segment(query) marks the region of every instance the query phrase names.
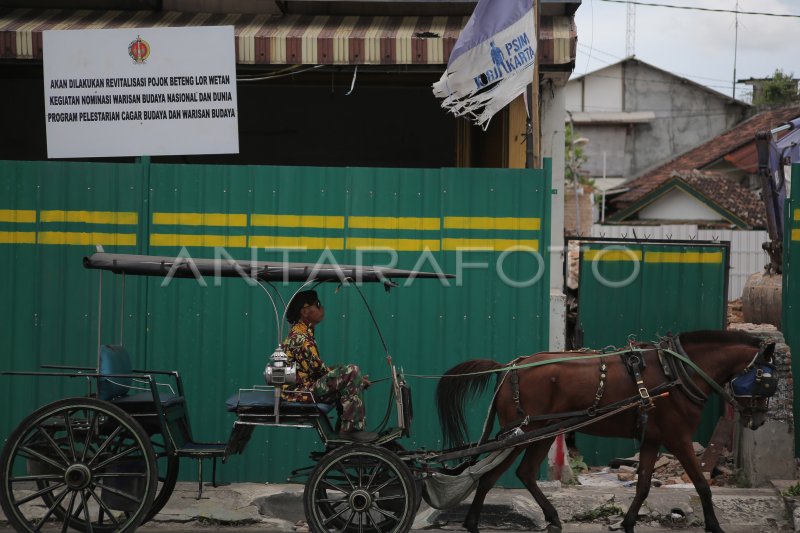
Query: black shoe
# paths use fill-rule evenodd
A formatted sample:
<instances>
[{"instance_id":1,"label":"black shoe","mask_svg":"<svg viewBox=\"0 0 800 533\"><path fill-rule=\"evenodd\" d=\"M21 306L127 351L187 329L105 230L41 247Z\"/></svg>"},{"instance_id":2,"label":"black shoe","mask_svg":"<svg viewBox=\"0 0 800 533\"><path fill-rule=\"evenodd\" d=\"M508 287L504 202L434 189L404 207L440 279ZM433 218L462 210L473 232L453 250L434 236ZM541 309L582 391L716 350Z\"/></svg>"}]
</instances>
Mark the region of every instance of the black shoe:
<instances>
[{"instance_id":1,"label":"black shoe","mask_svg":"<svg viewBox=\"0 0 800 533\"><path fill-rule=\"evenodd\" d=\"M337 435L338 440L344 440L352 442L371 442L377 439L378 435L377 433L362 431L354 431L352 432L341 432Z\"/></svg>"}]
</instances>

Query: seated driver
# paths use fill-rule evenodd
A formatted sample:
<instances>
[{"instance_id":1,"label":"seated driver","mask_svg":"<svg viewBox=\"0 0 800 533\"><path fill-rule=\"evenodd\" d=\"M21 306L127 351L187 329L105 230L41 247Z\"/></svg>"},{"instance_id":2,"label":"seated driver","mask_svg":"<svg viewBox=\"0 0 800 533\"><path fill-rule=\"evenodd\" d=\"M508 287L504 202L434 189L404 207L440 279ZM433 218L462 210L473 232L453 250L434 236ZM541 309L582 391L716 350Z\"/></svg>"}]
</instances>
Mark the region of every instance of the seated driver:
<instances>
[{"instance_id":1,"label":"seated driver","mask_svg":"<svg viewBox=\"0 0 800 533\"><path fill-rule=\"evenodd\" d=\"M308 395L295 394L300 391L311 392L318 403L332 403L338 401L341 406L340 429L340 437L350 440L369 441L376 435L365 432L365 414L362 391L370 385L367 376L362 376L358 366L351 364L329 367L321 360L315 337L315 328L324 318L325 312L316 292L312 290L298 292L289 303L286 313L287 321L293 325L282 346L289 362L296 364L297 383L293 385L285 385L281 396L286 401L305 402L312 401Z\"/></svg>"}]
</instances>

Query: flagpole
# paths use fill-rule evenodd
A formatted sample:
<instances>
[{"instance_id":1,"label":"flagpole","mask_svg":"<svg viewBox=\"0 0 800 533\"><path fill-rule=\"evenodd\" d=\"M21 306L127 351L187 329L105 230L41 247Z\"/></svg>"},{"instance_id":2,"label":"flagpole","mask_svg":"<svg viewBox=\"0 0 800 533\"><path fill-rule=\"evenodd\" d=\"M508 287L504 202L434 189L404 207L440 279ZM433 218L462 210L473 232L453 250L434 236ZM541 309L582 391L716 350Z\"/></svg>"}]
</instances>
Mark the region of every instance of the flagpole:
<instances>
[{"instance_id":1,"label":"flagpole","mask_svg":"<svg viewBox=\"0 0 800 533\"><path fill-rule=\"evenodd\" d=\"M534 68L532 82L527 90L529 109L529 117L531 128L528 135L526 146L526 168L541 168L541 159L539 105L539 60L540 56L539 43L539 0L533 0L533 11L536 45L536 51L534 61Z\"/></svg>"},{"instance_id":2,"label":"flagpole","mask_svg":"<svg viewBox=\"0 0 800 533\"><path fill-rule=\"evenodd\" d=\"M534 71L532 87L532 102L533 131L534 161L535 168L542 168L541 151L541 131L540 108L540 84L539 80L540 64L539 36L540 30L540 0L533 0L534 4L534 16L535 32L537 43L534 66Z\"/></svg>"}]
</instances>

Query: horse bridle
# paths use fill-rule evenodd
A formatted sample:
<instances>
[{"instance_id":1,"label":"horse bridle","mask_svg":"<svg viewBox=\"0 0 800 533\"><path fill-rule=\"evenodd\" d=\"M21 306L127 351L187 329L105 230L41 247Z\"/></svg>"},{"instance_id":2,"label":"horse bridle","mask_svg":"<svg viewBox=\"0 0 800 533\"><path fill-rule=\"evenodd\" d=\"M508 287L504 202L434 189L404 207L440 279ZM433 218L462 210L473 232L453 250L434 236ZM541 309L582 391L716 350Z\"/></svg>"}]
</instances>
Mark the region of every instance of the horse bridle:
<instances>
[{"instance_id":1,"label":"horse bridle","mask_svg":"<svg viewBox=\"0 0 800 533\"><path fill-rule=\"evenodd\" d=\"M762 342L752 361L740 372L729 381L731 393L717 383L692 361L681 345L678 336L669 336L661 340L667 341L675 350L662 349L692 369L728 403L742 416L751 418L754 414L767 412L769 405L769 400L777 391L777 379L775 367L767 358L774 353L775 344Z\"/></svg>"},{"instance_id":2,"label":"horse bridle","mask_svg":"<svg viewBox=\"0 0 800 533\"><path fill-rule=\"evenodd\" d=\"M777 392L778 380L774 364L767 359L767 354L771 355L774 351L774 343L766 344L762 343L761 347L747 366L729 382L733 398L737 401L742 416L752 416L757 413L764 413L768 411L770 398Z\"/></svg>"}]
</instances>

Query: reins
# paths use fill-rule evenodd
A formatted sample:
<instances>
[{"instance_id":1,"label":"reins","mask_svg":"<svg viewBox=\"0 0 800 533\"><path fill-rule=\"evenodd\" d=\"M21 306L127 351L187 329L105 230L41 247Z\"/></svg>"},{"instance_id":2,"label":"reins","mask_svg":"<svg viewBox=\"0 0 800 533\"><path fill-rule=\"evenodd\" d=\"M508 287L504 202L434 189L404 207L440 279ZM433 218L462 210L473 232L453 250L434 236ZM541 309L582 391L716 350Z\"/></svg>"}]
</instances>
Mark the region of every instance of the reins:
<instances>
[{"instance_id":1,"label":"reins","mask_svg":"<svg viewBox=\"0 0 800 533\"><path fill-rule=\"evenodd\" d=\"M407 377L413 377L419 379L440 379L446 377L463 377L481 375L535 367L564 362L611 357L633 352L640 353L657 350L667 353L691 367L705 382L727 402L734 406L738 410L738 404L730 393L729 393L687 356L667 348L641 348L629 347L629 348L612 352L596 353L589 353L579 356L562 357L540 361L536 361L524 364L508 365L500 368L467 373L450 376L446 375L403 374Z\"/></svg>"}]
</instances>

